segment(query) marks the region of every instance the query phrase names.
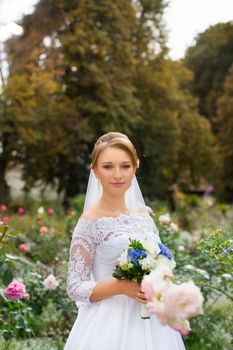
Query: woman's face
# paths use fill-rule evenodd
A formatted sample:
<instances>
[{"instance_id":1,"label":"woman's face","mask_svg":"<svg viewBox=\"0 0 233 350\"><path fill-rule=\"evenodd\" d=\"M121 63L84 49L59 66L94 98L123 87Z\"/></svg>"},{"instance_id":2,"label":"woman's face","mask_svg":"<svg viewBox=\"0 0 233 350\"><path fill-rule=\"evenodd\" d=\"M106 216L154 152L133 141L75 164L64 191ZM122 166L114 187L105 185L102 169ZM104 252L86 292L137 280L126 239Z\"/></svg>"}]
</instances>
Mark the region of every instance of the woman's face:
<instances>
[{"instance_id":1,"label":"woman's face","mask_svg":"<svg viewBox=\"0 0 233 350\"><path fill-rule=\"evenodd\" d=\"M113 147L108 147L101 152L98 158L96 166L93 169L97 177L100 181L103 187L103 191L111 194L118 195L124 194L126 190L130 187L133 177L135 173L136 169L133 165L132 161L129 154L125 151L119 148Z\"/></svg>"}]
</instances>

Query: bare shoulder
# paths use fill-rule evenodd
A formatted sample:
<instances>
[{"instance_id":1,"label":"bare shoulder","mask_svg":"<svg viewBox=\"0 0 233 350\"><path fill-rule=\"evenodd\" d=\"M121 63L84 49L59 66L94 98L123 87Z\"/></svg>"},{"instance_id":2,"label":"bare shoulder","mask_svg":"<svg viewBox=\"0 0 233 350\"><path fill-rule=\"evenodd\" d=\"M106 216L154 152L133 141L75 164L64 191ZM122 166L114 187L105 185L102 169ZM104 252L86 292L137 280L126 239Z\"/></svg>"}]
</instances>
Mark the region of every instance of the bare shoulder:
<instances>
[{"instance_id":1,"label":"bare shoulder","mask_svg":"<svg viewBox=\"0 0 233 350\"><path fill-rule=\"evenodd\" d=\"M97 219L100 215L99 214L99 210L94 207L91 207L91 208L82 213L81 218L93 220Z\"/></svg>"}]
</instances>

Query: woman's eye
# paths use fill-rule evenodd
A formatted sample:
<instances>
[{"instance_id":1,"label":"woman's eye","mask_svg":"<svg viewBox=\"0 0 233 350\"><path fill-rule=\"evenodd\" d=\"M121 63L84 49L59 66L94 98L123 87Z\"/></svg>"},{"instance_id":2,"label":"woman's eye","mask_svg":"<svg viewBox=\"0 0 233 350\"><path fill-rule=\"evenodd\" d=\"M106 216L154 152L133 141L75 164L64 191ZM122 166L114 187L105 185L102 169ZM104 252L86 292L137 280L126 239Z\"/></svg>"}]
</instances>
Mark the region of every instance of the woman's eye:
<instances>
[{"instance_id":1,"label":"woman's eye","mask_svg":"<svg viewBox=\"0 0 233 350\"><path fill-rule=\"evenodd\" d=\"M131 165L125 165L122 167L126 169L131 167Z\"/></svg>"},{"instance_id":2,"label":"woman's eye","mask_svg":"<svg viewBox=\"0 0 233 350\"><path fill-rule=\"evenodd\" d=\"M113 167L111 165L107 165L102 168L107 169L109 169Z\"/></svg>"}]
</instances>

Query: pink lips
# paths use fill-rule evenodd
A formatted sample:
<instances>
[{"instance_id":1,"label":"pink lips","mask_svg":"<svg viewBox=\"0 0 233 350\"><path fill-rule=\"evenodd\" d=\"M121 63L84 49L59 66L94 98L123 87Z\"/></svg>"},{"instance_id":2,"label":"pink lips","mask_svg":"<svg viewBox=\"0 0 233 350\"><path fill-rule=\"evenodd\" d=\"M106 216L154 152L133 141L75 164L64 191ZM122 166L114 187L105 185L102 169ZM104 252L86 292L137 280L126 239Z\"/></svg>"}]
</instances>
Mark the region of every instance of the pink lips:
<instances>
[{"instance_id":1,"label":"pink lips","mask_svg":"<svg viewBox=\"0 0 233 350\"><path fill-rule=\"evenodd\" d=\"M125 184L123 183L110 183L115 187L120 187Z\"/></svg>"}]
</instances>

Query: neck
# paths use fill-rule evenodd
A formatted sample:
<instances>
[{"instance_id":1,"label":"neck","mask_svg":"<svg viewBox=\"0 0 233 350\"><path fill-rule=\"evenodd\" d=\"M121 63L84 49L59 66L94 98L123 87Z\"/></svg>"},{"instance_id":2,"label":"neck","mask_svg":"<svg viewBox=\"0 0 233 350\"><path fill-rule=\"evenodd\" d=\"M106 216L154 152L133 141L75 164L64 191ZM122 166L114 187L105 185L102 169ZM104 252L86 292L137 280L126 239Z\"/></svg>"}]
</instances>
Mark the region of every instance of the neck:
<instances>
[{"instance_id":1,"label":"neck","mask_svg":"<svg viewBox=\"0 0 233 350\"><path fill-rule=\"evenodd\" d=\"M124 197L117 197L105 194L103 194L99 202L100 204L101 205L109 210L110 210L117 213L128 213L129 211L126 206L125 204Z\"/></svg>"}]
</instances>

